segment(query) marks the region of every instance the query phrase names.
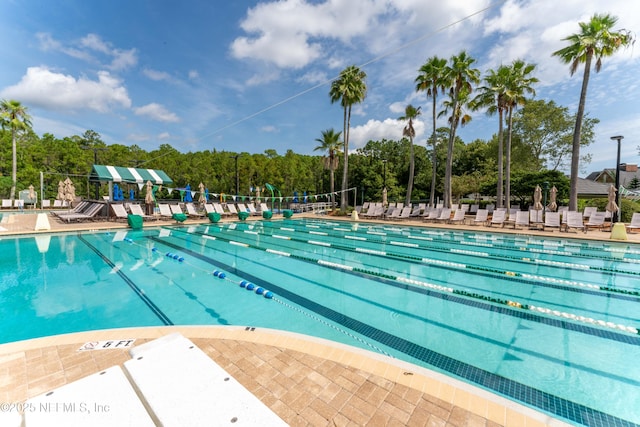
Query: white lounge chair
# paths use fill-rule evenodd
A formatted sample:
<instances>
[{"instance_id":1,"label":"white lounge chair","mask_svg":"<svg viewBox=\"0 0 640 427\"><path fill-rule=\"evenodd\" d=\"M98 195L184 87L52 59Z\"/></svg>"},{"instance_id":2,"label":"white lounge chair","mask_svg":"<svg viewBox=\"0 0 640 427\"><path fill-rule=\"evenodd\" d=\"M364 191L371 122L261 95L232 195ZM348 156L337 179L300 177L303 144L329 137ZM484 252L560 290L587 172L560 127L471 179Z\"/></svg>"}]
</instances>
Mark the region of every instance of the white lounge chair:
<instances>
[{"instance_id":1,"label":"white lounge chair","mask_svg":"<svg viewBox=\"0 0 640 427\"><path fill-rule=\"evenodd\" d=\"M115 216L116 220L127 220L128 214L123 204L111 204L111 208Z\"/></svg>"},{"instance_id":2,"label":"white lounge chair","mask_svg":"<svg viewBox=\"0 0 640 427\"><path fill-rule=\"evenodd\" d=\"M457 223L464 224L465 222L465 211L464 207L459 209L455 210L453 217L449 220L449 223ZM467 207L468 209L468 204Z\"/></svg>"},{"instance_id":3,"label":"white lounge chair","mask_svg":"<svg viewBox=\"0 0 640 427\"><path fill-rule=\"evenodd\" d=\"M543 227L543 231L547 229L548 228L555 228L559 230L560 230L561 226L560 216L559 212L546 212L545 215L545 219Z\"/></svg>"},{"instance_id":4,"label":"white lounge chair","mask_svg":"<svg viewBox=\"0 0 640 427\"><path fill-rule=\"evenodd\" d=\"M489 226L496 225L504 226L504 223L506 219L506 210L495 210L493 213L491 220L489 221L487 225Z\"/></svg>"},{"instance_id":5,"label":"white lounge chair","mask_svg":"<svg viewBox=\"0 0 640 427\"><path fill-rule=\"evenodd\" d=\"M137 204L130 204L129 207L131 214L139 216L143 218L143 220L151 220L158 219L153 215L148 215L143 212L141 205Z\"/></svg>"},{"instance_id":6,"label":"white lounge chair","mask_svg":"<svg viewBox=\"0 0 640 427\"><path fill-rule=\"evenodd\" d=\"M204 214L197 212L193 203L187 203L186 202L185 207L187 211L187 215L190 217L196 217L196 218L205 216L204 215Z\"/></svg>"},{"instance_id":7,"label":"white lounge chair","mask_svg":"<svg viewBox=\"0 0 640 427\"><path fill-rule=\"evenodd\" d=\"M486 209L477 209L475 216L472 223L475 225L480 224L486 224L488 220L488 210Z\"/></svg>"},{"instance_id":8,"label":"white lounge chair","mask_svg":"<svg viewBox=\"0 0 640 427\"><path fill-rule=\"evenodd\" d=\"M2 199L2 203L1 207L4 209L8 209L12 208L12 201L9 199Z\"/></svg>"},{"instance_id":9,"label":"white lounge chair","mask_svg":"<svg viewBox=\"0 0 640 427\"><path fill-rule=\"evenodd\" d=\"M584 224L587 231L591 228L596 228L602 230L606 227L605 220L606 215L604 211L600 212L595 211L597 212L593 212L588 221Z\"/></svg>"},{"instance_id":10,"label":"white lounge chair","mask_svg":"<svg viewBox=\"0 0 640 427\"><path fill-rule=\"evenodd\" d=\"M167 219L172 218L172 212L170 206L167 204L163 203L158 205L160 213L161 218Z\"/></svg>"},{"instance_id":11,"label":"white lounge chair","mask_svg":"<svg viewBox=\"0 0 640 427\"><path fill-rule=\"evenodd\" d=\"M237 208L236 210L236 205L235 205L232 203L227 203L226 206L231 215L237 215L238 213Z\"/></svg>"},{"instance_id":12,"label":"white lounge chair","mask_svg":"<svg viewBox=\"0 0 640 427\"><path fill-rule=\"evenodd\" d=\"M451 213L452 209L450 208L442 208L440 214L436 220L438 222L448 223L451 218Z\"/></svg>"},{"instance_id":13,"label":"white lounge chair","mask_svg":"<svg viewBox=\"0 0 640 427\"><path fill-rule=\"evenodd\" d=\"M640 213L636 212L635 211L632 216L630 224L626 226L627 231L631 232L634 230L640 229Z\"/></svg>"},{"instance_id":14,"label":"white lounge chair","mask_svg":"<svg viewBox=\"0 0 640 427\"><path fill-rule=\"evenodd\" d=\"M49 199L45 199L41 201L41 206L43 209L47 209L51 207L51 201Z\"/></svg>"},{"instance_id":15,"label":"white lounge chair","mask_svg":"<svg viewBox=\"0 0 640 427\"><path fill-rule=\"evenodd\" d=\"M584 225L583 218L583 214L580 212L572 211L568 211L566 214L567 221L565 227L565 231L569 231L571 229L577 229L586 233L586 229Z\"/></svg>"},{"instance_id":16,"label":"white lounge chair","mask_svg":"<svg viewBox=\"0 0 640 427\"><path fill-rule=\"evenodd\" d=\"M597 212L597 207L585 207L583 213L583 219L585 219L590 218L593 213Z\"/></svg>"}]
</instances>

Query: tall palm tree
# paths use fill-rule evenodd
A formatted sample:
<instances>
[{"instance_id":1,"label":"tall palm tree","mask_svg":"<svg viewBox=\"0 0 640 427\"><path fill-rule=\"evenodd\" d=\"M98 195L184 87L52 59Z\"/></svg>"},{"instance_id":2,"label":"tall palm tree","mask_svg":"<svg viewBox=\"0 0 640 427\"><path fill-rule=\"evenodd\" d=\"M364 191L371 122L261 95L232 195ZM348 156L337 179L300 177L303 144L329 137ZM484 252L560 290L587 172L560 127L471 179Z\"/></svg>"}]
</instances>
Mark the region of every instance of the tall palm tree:
<instances>
[{"instance_id":1,"label":"tall palm tree","mask_svg":"<svg viewBox=\"0 0 640 427\"><path fill-rule=\"evenodd\" d=\"M438 92L444 93L445 89L449 84L445 79L445 72L447 63L446 59L440 58L433 56L419 69L419 76L415 79L416 87L416 91L426 91L427 98L432 98L432 131L431 142L433 146L432 157L432 178L429 205L435 208L435 193L437 169L437 159L436 148L437 142L436 133L437 125L436 120L437 114L436 110Z\"/></svg>"},{"instance_id":2,"label":"tall palm tree","mask_svg":"<svg viewBox=\"0 0 640 427\"><path fill-rule=\"evenodd\" d=\"M449 103L445 108L445 112L450 110L453 114L449 117L450 129L447 153L447 162L445 171L444 194L444 207L451 207L451 184L453 153L453 149L457 128L462 122L464 125L464 119L470 120L470 116L463 114L463 107L469 103L471 94L475 85L479 83L480 79L480 70L471 67L476 60L463 51L456 56L451 57L445 72L445 78L449 85Z\"/></svg>"},{"instance_id":3,"label":"tall palm tree","mask_svg":"<svg viewBox=\"0 0 640 427\"><path fill-rule=\"evenodd\" d=\"M579 67L580 63L584 63L584 71L582 85L573 136L570 184L570 191L569 210L577 210L577 182L579 169L580 143L581 131L592 61L595 57L595 71L599 73L602 63L602 58L613 55L620 47L627 46L634 43L635 39L632 33L626 30L611 31L618 19L608 14L594 14L588 22L579 22L580 32L569 36L563 39L571 44L553 53L552 56L557 56L565 63L570 64L570 74L573 75Z\"/></svg>"},{"instance_id":4,"label":"tall palm tree","mask_svg":"<svg viewBox=\"0 0 640 427\"><path fill-rule=\"evenodd\" d=\"M365 81L366 77L366 73L354 65L346 67L340 74L339 77L332 82L329 95L332 103L339 102L343 108L343 117L344 153L341 202L341 210L346 210L347 206L347 197L346 193L348 186L348 160L349 138L350 122L352 105L362 102L366 96L366 86Z\"/></svg>"},{"instance_id":5,"label":"tall palm tree","mask_svg":"<svg viewBox=\"0 0 640 427\"><path fill-rule=\"evenodd\" d=\"M504 180L503 175L504 167L503 163L504 155L504 134L503 130L504 118L504 114L507 109L507 98L509 74L509 68L506 66L500 66L497 70L489 69L484 79L485 84L479 88L479 93L473 101L473 108L476 109L483 107L487 107L487 114L492 115L497 113L499 121L498 138L498 159L497 166L498 170L497 189L496 199L498 208L503 207L503 184Z\"/></svg>"},{"instance_id":6,"label":"tall palm tree","mask_svg":"<svg viewBox=\"0 0 640 427\"><path fill-rule=\"evenodd\" d=\"M403 128L403 136L408 137L410 144L410 154L409 173L406 196L405 205L410 206L411 204L411 198L415 169L415 162L413 140L415 136L415 130L413 124L413 120L417 118L421 113L421 107L416 108L410 104L406 106L404 115L397 120L408 121L407 125Z\"/></svg>"},{"instance_id":7,"label":"tall palm tree","mask_svg":"<svg viewBox=\"0 0 640 427\"><path fill-rule=\"evenodd\" d=\"M521 60L516 60L509 66L502 65L496 70L489 70L484 79L485 85L479 88L479 94L473 99L473 108L487 107L487 113L491 115L498 113L499 122L498 137L498 167L497 202L498 207L503 207L505 202L508 209L510 205L510 175L511 153L512 125L513 110L519 105L523 105L525 101L525 94L535 95L535 91L531 86L537 79L529 76L534 69L536 65L528 64ZM508 133L506 149L504 151L504 121L506 114L508 125ZM506 179L505 192L503 198L503 184Z\"/></svg>"},{"instance_id":8,"label":"tall palm tree","mask_svg":"<svg viewBox=\"0 0 640 427\"><path fill-rule=\"evenodd\" d=\"M333 208L335 201L335 196L334 173L338 166L339 162L339 150L342 148L343 144L340 140L341 132L335 132L334 129L328 129L321 132L322 137L314 140L321 144L314 148L314 151L322 151L327 153L327 156L323 157L324 168L330 170L330 181L331 203Z\"/></svg>"},{"instance_id":9,"label":"tall palm tree","mask_svg":"<svg viewBox=\"0 0 640 427\"><path fill-rule=\"evenodd\" d=\"M3 129L9 128L11 130L12 142L12 185L10 194L10 198L13 202L15 196L17 181L17 133L29 129L31 125L31 118L27 112L27 107L23 106L19 101L11 100L2 100L0 104L0 120Z\"/></svg>"},{"instance_id":10,"label":"tall palm tree","mask_svg":"<svg viewBox=\"0 0 640 427\"><path fill-rule=\"evenodd\" d=\"M535 96L535 89L531 86L539 81L537 78L529 76L535 70L535 64L528 64L519 59L513 61L510 67L508 85L509 89L506 95L508 130L506 149L506 174L505 196L507 203L507 208L510 208L510 197L511 183L510 178L511 168L511 153L512 139L513 117L513 112L520 105L524 105L526 101L526 95Z\"/></svg>"}]
</instances>

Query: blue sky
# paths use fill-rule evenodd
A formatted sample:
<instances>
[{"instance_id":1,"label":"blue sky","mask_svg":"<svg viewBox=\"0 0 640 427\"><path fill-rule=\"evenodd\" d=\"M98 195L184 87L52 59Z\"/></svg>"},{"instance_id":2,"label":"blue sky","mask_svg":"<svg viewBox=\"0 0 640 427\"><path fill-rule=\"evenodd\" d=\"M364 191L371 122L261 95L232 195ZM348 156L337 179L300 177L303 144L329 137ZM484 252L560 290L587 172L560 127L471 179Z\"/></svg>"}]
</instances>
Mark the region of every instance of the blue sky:
<instances>
[{"instance_id":1,"label":"blue sky","mask_svg":"<svg viewBox=\"0 0 640 427\"><path fill-rule=\"evenodd\" d=\"M371 139L400 139L403 125L397 121L408 103L423 106L423 119L416 124L416 143L424 145L429 128L430 104L423 93L413 91L418 68L432 55L448 58L464 49L477 60L477 67L483 72L518 58L537 64L537 98L555 101L575 112L579 96L582 68L571 78L568 67L550 54L566 44L560 39L578 31L578 21L586 21L595 13L610 13L619 18L617 28L640 30L640 2L624 0L446 0L283 0L279 1L143 0L116 0L99 2L80 0L0 0L0 58L0 98L18 99L29 108L35 132L60 137L80 135L89 128L99 133L107 144L135 144L149 151L166 143L183 152L206 150L260 153L267 149L311 154L322 129L342 130L342 110L338 104L331 105L328 94L330 82L345 67L356 63L367 73L368 94L364 103L353 108L350 148L357 149ZM622 162L639 163L640 113L639 59L632 48L605 60L600 74L592 74L587 103L589 116L600 118L595 143L582 152L593 154L593 163L583 166L582 175L615 165L615 146L609 136L624 134ZM458 133L464 140L487 139L497 130L497 118L474 112L473 120Z\"/></svg>"}]
</instances>

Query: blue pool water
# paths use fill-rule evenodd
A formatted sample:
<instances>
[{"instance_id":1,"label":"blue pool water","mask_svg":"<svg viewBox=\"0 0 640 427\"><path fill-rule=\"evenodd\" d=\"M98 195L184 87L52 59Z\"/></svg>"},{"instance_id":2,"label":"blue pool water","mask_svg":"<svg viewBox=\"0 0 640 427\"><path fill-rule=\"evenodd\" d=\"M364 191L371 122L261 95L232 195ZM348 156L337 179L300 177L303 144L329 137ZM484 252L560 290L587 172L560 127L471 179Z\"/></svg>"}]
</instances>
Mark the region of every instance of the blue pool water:
<instances>
[{"instance_id":1,"label":"blue pool water","mask_svg":"<svg viewBox=\"0 0 640 427\"><path fill-rule=\"evenodd\" d=\"M180 324L258 326L308 334L376 351L458 378L578 425L640 425L640 334L640 245L447 230L309 220L285 220L184 227L153 228L132 231L30 236L0 239L0 315L3 321L0 343L62 333L108 328ZM251 283L273 293L271 300L239 286Z\"/></svg>"}]
</instances>

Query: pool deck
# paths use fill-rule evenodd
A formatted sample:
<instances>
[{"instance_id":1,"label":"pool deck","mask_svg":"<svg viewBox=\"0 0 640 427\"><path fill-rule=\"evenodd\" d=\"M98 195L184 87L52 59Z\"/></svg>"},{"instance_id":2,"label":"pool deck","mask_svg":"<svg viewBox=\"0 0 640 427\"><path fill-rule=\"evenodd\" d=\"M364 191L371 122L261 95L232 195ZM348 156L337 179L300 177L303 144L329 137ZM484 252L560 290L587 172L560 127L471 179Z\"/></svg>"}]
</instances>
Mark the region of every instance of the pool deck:
<instances>
[{"instance_id":1,"label":"pool deck","mask_svg":"<svg viewBox=\"0 0 640 427\"><path fill-rule=\"evenodd\" d=\"M178 331L191 340L287 423L293 426L352 426L369 425L406 426L564 426L563 422L476 387L424 368L364 350L308 336L259 328L252 329L247 326L157 327L93 331L28 340L0 345L0 403L18 403L112 366L121 365L131 357L125 349L77 351L83 344L90 341L117 339L136 339L135 345ZM460 225L431 224L418 220L403 221L380 221L387 224L463 229L585 239L610 240L610 233L590 230L587 234ZM116 229L126 228L127 224L121 221L102 221L66 224L50 217L51 232ZM16 214L5 218L0 225L5 229L0 235L35 234L36 214ZM640 243L640 233L629 233L627 243ZM175 221L154 221L144 226L175 225ZM331 217L307 215L311 217L352 221L349 217ZM208 220L187 220L186 225L208 223ZM370 220L360 220L361 224L375 222Z\"/></svg>"}]
</instances>

